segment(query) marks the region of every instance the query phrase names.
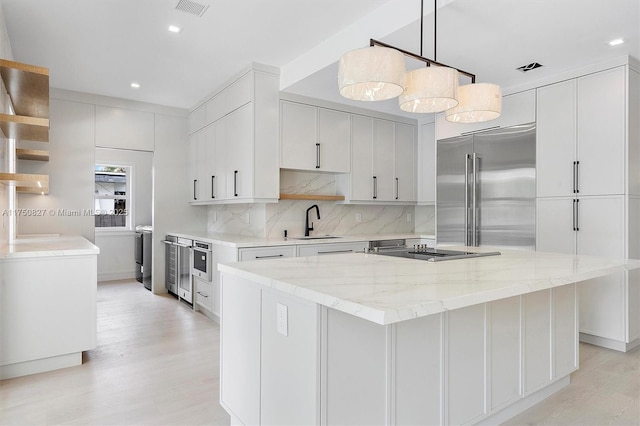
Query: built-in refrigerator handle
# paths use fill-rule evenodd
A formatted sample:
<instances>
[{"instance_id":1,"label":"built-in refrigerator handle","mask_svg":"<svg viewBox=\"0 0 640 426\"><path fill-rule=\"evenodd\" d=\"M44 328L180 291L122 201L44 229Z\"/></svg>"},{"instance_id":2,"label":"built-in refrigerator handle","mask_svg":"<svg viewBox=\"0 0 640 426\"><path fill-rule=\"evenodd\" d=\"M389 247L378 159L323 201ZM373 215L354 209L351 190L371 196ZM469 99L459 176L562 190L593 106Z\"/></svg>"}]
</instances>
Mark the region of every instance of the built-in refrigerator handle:
<instances>
[{"instance_id":1,"label":"built-in refrigerator handle","mask_svg":"<svg viewBox=\"0 0 640 426\"><path fill-rule=\"evenodd\" d=\"M469 187L468 183L470 154L465 154L465 174L464 178L465 196L465 208L464 206L465 225L464 229L465 235L465 246L470 246L469 235L469 190L468 192Z\"/></svg>"},{"instance_id":2,"label":"built-in refrigerator handle","mask_svg":"<svg viewBox=\"0 0 640 426\"><path fill-rule=\"evenodd\" d=\"M477 195L477 183L478 185L477 172L478 158L476 153L474 151L473 156L473 163L472 168L473 178L472 183L473 187L472 192L472 238L473 246L478 246L479 244L477 230L478 224Z\"/></svg>"}]
</instances>

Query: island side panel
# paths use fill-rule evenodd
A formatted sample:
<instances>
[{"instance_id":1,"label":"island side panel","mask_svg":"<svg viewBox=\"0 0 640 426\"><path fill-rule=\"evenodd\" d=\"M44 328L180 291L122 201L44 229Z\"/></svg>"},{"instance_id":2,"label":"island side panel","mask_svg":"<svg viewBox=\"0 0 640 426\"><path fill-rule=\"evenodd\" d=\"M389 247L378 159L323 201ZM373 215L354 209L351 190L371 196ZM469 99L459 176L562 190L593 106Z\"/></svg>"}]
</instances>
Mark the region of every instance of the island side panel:
<instances>
[{"instance_id":1,"label":"island side panel","mask_svg":"<svg viewBox=\"0 0 640 426\"><path fill-rule=\"evenodd\" d=\"M220 403L232 417L232 424L238 421L247 425L258 425L260 420L260 359L261 307L261 286L231 275L221 274L221 294L222 302L221 315L221 382Z\"/></svg>"},{"instance_id":2,"label":"island side panel","mask_svg":"<svg viewBox=\"0 0 640 426\"><path fill-rule=\"evenodd\" d=\"M262 341L261 354L262 364L260 385L261 397L260 421L262 425L304 425L319 424L320 420L319 349L320 351L319 332L321 309L319 305L274 290L262 289L262 325L261 327Z\"/></svg>"},{"instance_id":3,"label":"island side panel","mask_svg":"<svg viewBox=\"0 0 640 426\"><path fill-rule=\"evenodd\" d=\"M545 290L523 295L523 366L523 375L524 394L528 395L549 384L551 377L551 363L550 359L551 343L551 290Z\"/></svg>"},{"instance_id":4,"label":"island side panel","mask_svg":"<svg viewBox=\"0 0 640 426\"><path fill-rule=\"evenodd\" d=\"M13 259L0 262L2 273L0 280L0 379L13 377L81 364L81 352L96 347L96 317L97 267L96 254L85 256L53 256L42 258ZM68 358L72 354L77 354L76 358Z\"/></svg>"}]
</instances>

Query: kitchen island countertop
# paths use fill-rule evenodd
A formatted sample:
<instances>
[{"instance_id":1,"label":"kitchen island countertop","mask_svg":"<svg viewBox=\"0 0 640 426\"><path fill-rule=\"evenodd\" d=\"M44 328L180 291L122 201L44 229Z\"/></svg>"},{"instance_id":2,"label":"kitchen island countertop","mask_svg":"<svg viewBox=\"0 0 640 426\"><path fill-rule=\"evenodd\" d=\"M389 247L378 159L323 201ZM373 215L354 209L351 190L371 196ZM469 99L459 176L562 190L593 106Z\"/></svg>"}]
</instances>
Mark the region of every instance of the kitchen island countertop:
<instances>
[{"instance_id":1,"label":"kitchen island countertop","mask_svg":"<svg viewBox=\"0 0 640 426\"><path fill-rule=\"evenodd\" d=\"M16 239L13 243L0 246L0 260L14 259L19 258L35 258L57 256L66 256L98 254L100 249L82 236L52 235L45 235L43 236L27 236Z\"/></svg>"},{"instance_id":2,"label":"kitchen island countertop","mask_svg":"<svg viewBox=\"0 0 640 426\"><path fill-rule=\"evenodd\" d=\"M220 264L219 270L298 297L316 303L383 325L551 288L602 276L621 271L640 268L640 261L577 255L526 251L500 250L503 255L432 263L418 260L359 253ZM489 248L463 248L472 251L493 251Z\"/></svg>"}]
</instances>

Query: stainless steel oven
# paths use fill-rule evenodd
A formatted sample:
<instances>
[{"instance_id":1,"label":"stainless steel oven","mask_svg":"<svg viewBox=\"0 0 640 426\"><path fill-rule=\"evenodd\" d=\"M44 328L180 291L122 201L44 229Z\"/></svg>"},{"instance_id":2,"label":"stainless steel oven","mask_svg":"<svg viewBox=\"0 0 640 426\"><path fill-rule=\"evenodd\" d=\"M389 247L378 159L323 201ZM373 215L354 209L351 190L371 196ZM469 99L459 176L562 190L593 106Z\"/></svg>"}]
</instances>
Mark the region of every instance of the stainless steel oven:
<instances>
[{"instance_id":1,"label":"stainless steel oven","mask_svg":"<svg viewBox=\"0 0 640 426\"><path fill-rule=\"evenodd\" d=\"M194 277L197 277L204 281L208 282L212 282L212 244L205 242L194 240L192 248L192 259L191 272Z\"/></svg>"}]
</instances>

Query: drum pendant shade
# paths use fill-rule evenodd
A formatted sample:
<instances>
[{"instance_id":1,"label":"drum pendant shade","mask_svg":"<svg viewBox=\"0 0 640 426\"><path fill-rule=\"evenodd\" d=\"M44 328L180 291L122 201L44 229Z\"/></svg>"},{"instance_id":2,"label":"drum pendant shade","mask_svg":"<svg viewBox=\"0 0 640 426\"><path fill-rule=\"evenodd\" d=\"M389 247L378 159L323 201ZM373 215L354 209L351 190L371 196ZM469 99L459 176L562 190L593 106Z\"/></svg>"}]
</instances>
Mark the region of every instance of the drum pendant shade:
<instances>
[{"instance_id":1,"label":"drum pendant shade","mask_svg":"<svg viewBox=\"0 0 640 426\"><path fill-rule=\"evenodd\" d=\"M399 103L401 110L408 112L421 113L429 113L445 111L458 105L458 71L452 68L437 66L432 66L424 68L420 68L407 73L406 82L406 89L399 98Z\"/></svg>"},{"instance_id":2,"label":"drum pendant shade","mask_svg":"<svg viewBox=\"0 0 640 426\"><path fill-rule=\"evenodd\" d=\"M338 83L340 94L346 98L361 101L376 101L390 99L398 96L404 91L406 71L404 55L400 52L394 49L383 47L374 46L350 51L342 56L339 63Z\"/></svg>"},{"instance_id":3,"label":"drum pendant shade","mask_svg":"<svg viewBox=\"0 0 640 426\"><path fill-rule=\"evenodd\" d=\"M488 121L498 118L501 113L501 103L502 99L500 87L497 85L489 83L475 83L458 87L458 96L459 104L454 108L446 112L445 117L447 121L458 123L472 123Z\"/></svg>"}]
</instances>

